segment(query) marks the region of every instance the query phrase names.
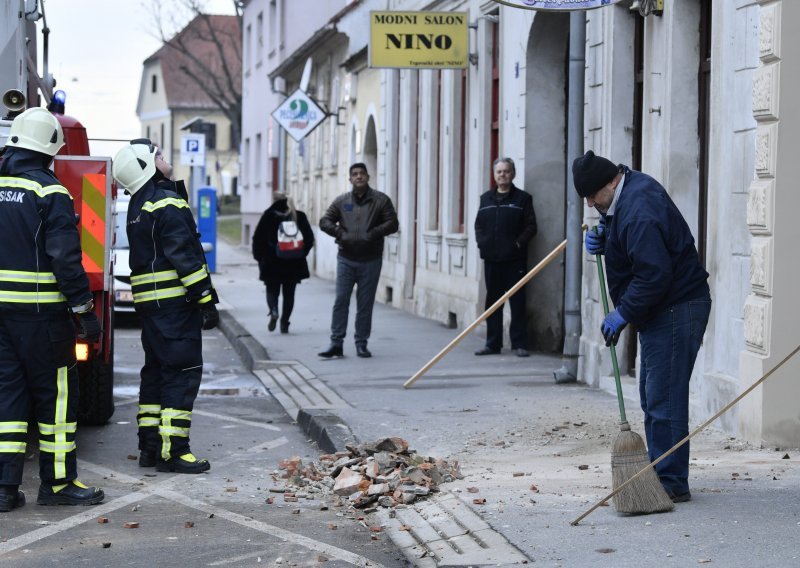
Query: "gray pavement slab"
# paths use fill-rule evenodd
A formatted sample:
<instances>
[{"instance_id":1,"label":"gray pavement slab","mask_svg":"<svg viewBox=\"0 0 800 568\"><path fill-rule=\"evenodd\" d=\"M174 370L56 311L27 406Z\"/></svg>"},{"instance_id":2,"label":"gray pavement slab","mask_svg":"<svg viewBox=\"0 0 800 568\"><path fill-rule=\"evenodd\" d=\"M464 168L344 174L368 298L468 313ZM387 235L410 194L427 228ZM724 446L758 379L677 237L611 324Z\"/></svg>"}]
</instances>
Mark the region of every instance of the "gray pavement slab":
<instances>
[{"instance_id":1,"label":"gray pavement slab","mask_svg":"<svg viewBox=\"0 0 800 568\"><path fill-rule=\"evenodd\" d=\"M520 359L505 351L502 355L477 357L472 353L483 345L483 327L460 343L409 390L401 385L458 334L442 324L379 303L375 307L369 359L357 359L352 341L353 302L344 359L322 360L316 354L328 346L334 283L311 277L298 287L290 334L268 333L264 288L247 248L218 244L218 273L213 278L222 300L221 305L274 360L302 366L347 404L329 408L361 442L387 436L401 436L419 453L459 462L465 479L442 485L441 499L450 495L488 526L484 529L464 523L470 534L484 533L484 542L508 546L520 556L494 559L490 565L513 565L524 562L547 566L683 566L699 564L778 567L800 565L800 551L795 543L800 533L800 451L795 449L757 448L710 428L692 439L691 481L693 500L664 515L620 516L610 507L601 507L575 528L569 523L611 491L610 447L619 430L617 403L612 394L580 384L556 385L551 373L562 365L560 357L543 353ZM429 524L439 540L416 538L414 545L394 526L395 543L419 566L464 564L485 565L481 559L437 556L453 546ZM638 400L626 399L630 427L643 436ZM636 390L628 387L626 397L636 397Z\"/></svg>"}]
</instances>

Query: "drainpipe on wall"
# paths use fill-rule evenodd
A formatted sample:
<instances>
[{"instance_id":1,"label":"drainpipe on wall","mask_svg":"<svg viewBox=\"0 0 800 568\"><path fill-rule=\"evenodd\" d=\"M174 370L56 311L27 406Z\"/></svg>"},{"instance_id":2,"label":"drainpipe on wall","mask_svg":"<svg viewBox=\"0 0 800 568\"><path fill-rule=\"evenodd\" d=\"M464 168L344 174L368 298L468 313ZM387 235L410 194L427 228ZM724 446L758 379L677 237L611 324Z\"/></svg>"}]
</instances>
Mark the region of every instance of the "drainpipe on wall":
<instances>
[{"instance_id":1,"label":"drainpipe on wall","mask_svg":"<svg viewBox=\"0 0 800 568\"><path fill-rule=\"evenodd\" d=\"M556 383L576 382L582 328L581 315L582 246L583 202L574 190L571 166L573 159L583 154L583 131L585 52L586 23L584 11L572 11L570 16L568 98L566 178L567 182L567 216L566 223L567 241L565 265L565 290L564 295L565 337L562 361L562 367L553 372Z\"/></svg>"}]
</instances>

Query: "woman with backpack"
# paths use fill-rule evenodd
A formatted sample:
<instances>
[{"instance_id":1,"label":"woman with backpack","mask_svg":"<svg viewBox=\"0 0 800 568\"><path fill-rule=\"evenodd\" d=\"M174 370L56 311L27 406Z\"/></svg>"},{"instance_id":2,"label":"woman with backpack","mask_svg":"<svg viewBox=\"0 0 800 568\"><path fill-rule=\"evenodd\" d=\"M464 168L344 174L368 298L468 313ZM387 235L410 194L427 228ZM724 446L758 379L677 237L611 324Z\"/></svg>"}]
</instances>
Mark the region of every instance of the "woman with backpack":
<instances>
[{"instance_id":1,"label":"woman with backpack","mask_svg":"<svg viewBox=\"0 0 800 568\"><path fill-rule=\"evenodd\" d=\"M280 333L288 333L291 315L294 304L295 288L300 281L309 277L309 272L306 258L314 244L314 235L305 213L295 209L292 199L282 192L273 192L273 204L264 212L254 232L252 244L252 255L259 265L259 278L266 284L266 294L269 313L268 331L274 331L280 316ZM284 294L282 315L279 315L278 305L280 293Z\"/></svg>"}]
</instances>

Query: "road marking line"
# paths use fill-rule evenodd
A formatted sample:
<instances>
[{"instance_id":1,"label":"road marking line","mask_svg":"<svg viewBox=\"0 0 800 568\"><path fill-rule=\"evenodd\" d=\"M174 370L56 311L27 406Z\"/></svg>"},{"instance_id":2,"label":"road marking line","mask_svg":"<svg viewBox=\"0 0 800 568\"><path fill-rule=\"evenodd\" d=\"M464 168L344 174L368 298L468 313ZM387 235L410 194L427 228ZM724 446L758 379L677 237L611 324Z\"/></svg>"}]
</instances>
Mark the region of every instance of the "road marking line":
<instances>
[{"instance_id":1,"label":"road marking line","mask_svg":"<svg viewBox=\"0 0 800 568\"><path fill-rule=\"evenodd\" d=\"M340 548L320 542L284 529L210 504L187 496L168 487L183 483L189 485L195 481L179 474L152 485L143 480L90 462L79 460L80 467L121 483L144 484L141 489L62 520L58 522L24 534L0 544L0 555L4 554L67 530L151 496L159 496L192 508L269 535L357 566L371 565L377 568L386 568L370 559ZM284 436L250 449L248 453L263 451L289 442ZM227 461L232 461L241 455L236 454L218 462L221 466Z\"/></svg>"},{"instance_id":2,"label":"road marking line","mask_svg":"<svg viewBox=\"0 0 800 568\"><path fill-rule=\"evenodd\" d=\"M377 568L384 568L382 565L367 558L343 549L317 541L276 526L266 523L223 509L219 508L170 490L163 489L158 491L159 494L185 506L193 508L202 512L214 515L248 528L254 529L264 533L324 554L330 557L362 567L368 563Z\"/></svg>"},{"instance_id":3,"label":"road marking line","mask_svg":"<svg viewBox=\"0 0 800 568\"><path fill-rule=\"evenodd\" d=\"M210 412L195 409L191 412L196 415L199 415L239 424L249 426L275 431L280 431L282 428L265 423L260 423L241 419Z\"/></svg>"},{"instance_id":4,"label":"road marking line","mask_svg":"<svg viewBox=\"0 0 800 568\"><path fill-rule=\"evenodd\" d=\"M261 551L245 554L214 562L208 564L208 566L221 566L225 565L239 562L253 558L259 558L263 556L268 556L275 553L270 549L266 549Z\"/></svg>"}]
</instances>

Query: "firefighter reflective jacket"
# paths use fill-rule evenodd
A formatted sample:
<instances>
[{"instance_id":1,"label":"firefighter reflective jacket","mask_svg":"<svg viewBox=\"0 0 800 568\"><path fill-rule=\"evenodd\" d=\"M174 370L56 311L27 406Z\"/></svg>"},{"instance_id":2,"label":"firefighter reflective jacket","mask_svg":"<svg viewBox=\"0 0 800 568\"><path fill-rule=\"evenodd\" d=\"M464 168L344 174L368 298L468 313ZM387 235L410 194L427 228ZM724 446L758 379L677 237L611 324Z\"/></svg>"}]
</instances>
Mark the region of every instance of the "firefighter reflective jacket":
<instances>
[{"instance_id":1,"label":"firefighter reflective jacket","mask_svg":"<svg viewBox=\"0 0 800 568\"><path fill-rule=\"evenodd\" d=\"M52 158L26 149L7 148L0 167L0 241L3 253L0 257L0 312L47 313L66 313L68 306L72 307L87 303L92 297L87 276L82 266L82 250L71 196L47 167Z\"/></svg>"},{"instance_id":2,"label":"firefighter reflective jacket","mask_svg":"<svg viewBox=\"0 0 800 568\"><path fill-rule=\"evenodd\" d=\"M131 282L135 309L142 313L165 309L173 309L217 301L195 223L188 203L176 193L150 181L133 195L130 201L127 217L127 229L130 251Z\"/></svg>"}]
</instances>

